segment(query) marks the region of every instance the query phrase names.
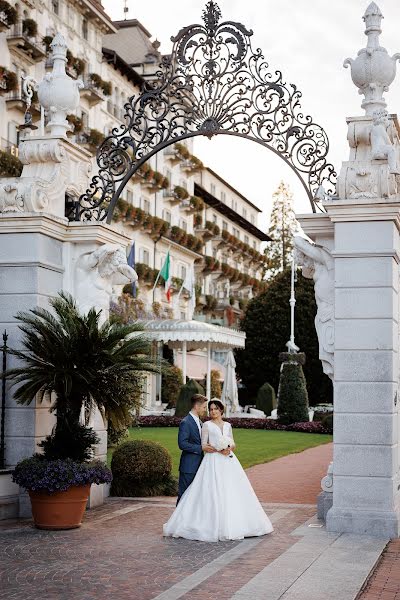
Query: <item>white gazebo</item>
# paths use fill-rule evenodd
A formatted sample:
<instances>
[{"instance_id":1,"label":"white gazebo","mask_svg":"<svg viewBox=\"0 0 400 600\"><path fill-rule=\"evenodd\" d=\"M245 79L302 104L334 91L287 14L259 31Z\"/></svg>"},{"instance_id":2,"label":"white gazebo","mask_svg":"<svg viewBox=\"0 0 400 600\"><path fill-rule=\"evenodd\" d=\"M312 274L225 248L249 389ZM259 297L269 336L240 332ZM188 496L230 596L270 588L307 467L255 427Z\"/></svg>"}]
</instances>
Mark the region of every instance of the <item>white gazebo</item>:
<instances>
[{"instance_id":1,"label":"white gazebo","mask_svg":"<svg viewBox=\"0 0 400 600\"><path fill-rule=\"evenodd\" d=\"M206 395L209 400L211 397L211 349L217 349L222 350L226 349L241 348L245 348L245 342L246 334L238 330L223 327L199 321L191 320L192 321L168 319L166 320L153 320L145 322L145 331L150 340L166 344L173 349L182 349L182 365L183 381L186 381L187 369L187 352L192 350L201 349L206 349L207 353L206 358Z\"/></svg>"}]
</instances>

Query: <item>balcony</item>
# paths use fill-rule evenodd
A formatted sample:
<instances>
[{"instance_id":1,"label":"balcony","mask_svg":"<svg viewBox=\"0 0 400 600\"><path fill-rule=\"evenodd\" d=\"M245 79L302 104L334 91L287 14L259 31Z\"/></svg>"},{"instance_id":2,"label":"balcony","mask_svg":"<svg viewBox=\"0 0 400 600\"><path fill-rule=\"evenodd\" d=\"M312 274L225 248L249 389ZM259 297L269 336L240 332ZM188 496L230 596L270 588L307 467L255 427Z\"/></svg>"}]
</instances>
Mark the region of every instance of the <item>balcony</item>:
<instances>
[{"instance_id":1,"label":"balcony","mask_svg":"<svg viewBox=\"0 0 400 600\"><path fill-rule=\"evenodd\" d=\"M180 156L178 151L174 145L172 145L167 147L164 151L164 155L165 159L170 161L172 165L178 164L182 160Z\"/></svg>"},{"instance_id":2,"label":"balcony","mask_svg":"<svg viewBox=\"0 0 400 600\"><path fill-rule=\"evenodd\" d=\"M21 89L17 90L6 93L5 98L7 109L13 109L18 110L21 114L25 114L27 107L26 102L26 98ZM33 121L39 121L41 114L41 110L40 105L37 100L32 102L30 109L30 112L32 116Z\"/></svg>"},{"instance_id":3,"label":"balcony","mask_svg":"<svg viewBox=\"0 0 400 600\"><path fill-rule=\"evenodd\" d=\"M104 101L105 97L101 89L92 82L94 81L86 80L84 82L84 87L80 91L80 97L87 100L90 108Z\"/></svg>"},{"instance_id":4,"label":"balcony","mask_svg":"<svg viewBox=\"0 0 400 600\"><path fill-rule=\"evenodd\" d=\"M46 52L43 45L36 36L31 36L24 30L22 22L12 26L7 34L7 42L10 53L11 53L25 61L27 61L32 65L43 61L46 57Z\"/></svg>"},{"instance_id":5,"label":"balcony","mask_svg":"<svg viewBox=\"0 0 400 600\"><path fill-rule=\"evenodd\" d=\"M177 193L176 194L175 188L169 188L164 190L163 195L166 201L167 200L173 206L181 203L183 201L182 200Z\"/></svg>"},{"instance_id":6,"label":"balcony","mask_svg":"<svg viewBox=\"0 0 400 600\"><path fill-rule=\"evenodd\" d=\"M3 1L1 4L0 13L0 32L4 31L8 29L17 22L18 16L17 10L13 7L7 2Z\"/></svg>"},{"instance_id":7,"label":"balcony","mask_svg":"<svg viewBox=\"0 0 400 600\"><path fill-rule=\"evenodd\" d=\"M81 132L75 136L75 143L82 145L86 149L93 154L96 154L96 151L103 141L105 136L98 130L89 128L86 128Z\"/></svg>"}]
</instances>

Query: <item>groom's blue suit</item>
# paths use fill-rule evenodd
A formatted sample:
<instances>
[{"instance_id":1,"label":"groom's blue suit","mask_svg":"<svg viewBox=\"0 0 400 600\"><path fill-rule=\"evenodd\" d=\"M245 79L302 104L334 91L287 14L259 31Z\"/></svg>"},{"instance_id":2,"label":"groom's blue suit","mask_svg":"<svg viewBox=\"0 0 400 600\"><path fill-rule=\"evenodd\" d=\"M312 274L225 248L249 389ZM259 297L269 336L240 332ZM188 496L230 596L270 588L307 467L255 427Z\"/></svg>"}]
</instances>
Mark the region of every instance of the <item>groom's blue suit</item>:
<instances>
[{"instance_id":1,"label":"groom's blue suit","mask_svg":"<svg viewBox=\"0 0 400 600\"><path fill-rule=\"evenodd\" d=\"M200 433L196 422L193 417L189 413L181 422L179 427L178 442L179 447L182 451L179 468L179 475L178 502L186 489L192 482L201 463L203 456Z\"/></svg>"}]
</instances>

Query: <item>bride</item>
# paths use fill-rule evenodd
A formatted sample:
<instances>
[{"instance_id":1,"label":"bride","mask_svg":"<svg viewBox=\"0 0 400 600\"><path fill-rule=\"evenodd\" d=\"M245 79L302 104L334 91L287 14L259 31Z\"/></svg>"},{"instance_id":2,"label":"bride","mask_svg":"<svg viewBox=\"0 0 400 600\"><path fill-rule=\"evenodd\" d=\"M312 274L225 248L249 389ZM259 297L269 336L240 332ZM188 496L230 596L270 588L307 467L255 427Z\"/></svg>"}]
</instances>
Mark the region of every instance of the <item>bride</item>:
<instances>
[{"instance_id":1,"label":"bride","mask_svg":"<svg viewBox=\"0 0 400 600\"><path fill-rule=\"evenodd\" d=\"M206 453L191 485L187 488L175 510L163 529L164 536L178 537L209 542L216 542L220 540L238 540L246 537L261 536L272 532L273 528L258 499L239 461L233 452L235 445L230 423L222 421L224 406L219 400L213 399L207 404L211 420L202 425L202 447L212 446L216 451ZM220 449L230 443L228 448Z\"/></svg>"}]
</instances>

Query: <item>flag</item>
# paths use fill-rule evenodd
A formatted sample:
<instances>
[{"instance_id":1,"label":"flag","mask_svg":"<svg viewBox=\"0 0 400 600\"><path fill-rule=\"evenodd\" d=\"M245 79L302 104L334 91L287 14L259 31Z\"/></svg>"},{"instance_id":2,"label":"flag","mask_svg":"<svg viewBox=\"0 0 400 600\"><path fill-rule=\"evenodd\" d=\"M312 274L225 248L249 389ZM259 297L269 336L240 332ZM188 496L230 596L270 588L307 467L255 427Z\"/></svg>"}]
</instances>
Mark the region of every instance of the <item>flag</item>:
<instances>
[{"instance_id":1,"label":"flag","mask_svg":"<svg viewBox=\"0 0 400 600\"><path fill-rule=\"evenodd\" d=\"M135 242L133 242L128 256L127 262L130 267L134 269L135 269ZM136 282L132 282L132 295L135 299L136 297Z\"/></svg>"},{"instance_id":2,"label":"flag","mask_svg":"<svg viewBox=\"0 0 400 600\"><path fill-rule=\"evenodd\" d=\"M195 283L194 269L192 265L186 272L186 275L181 288L180 294L183 288L187 290L190 294L190 298L188 306L189 310L189 320L193 319L193 316L196 304Z\"/></svg>"},{"instance_id":3,"label":"flag","mask_svg":"<svg viewBox=\"0 0 400 600\"><path fill-rule=\"evenodd\" d=\"M164 280L165 282L165 292L168 303L171 299L171 287L170 264L170 256L169 249L166 256L166 257L159 274Z\"/></svg>"}]
</instances>

